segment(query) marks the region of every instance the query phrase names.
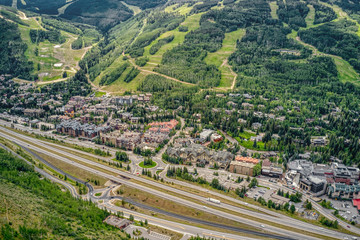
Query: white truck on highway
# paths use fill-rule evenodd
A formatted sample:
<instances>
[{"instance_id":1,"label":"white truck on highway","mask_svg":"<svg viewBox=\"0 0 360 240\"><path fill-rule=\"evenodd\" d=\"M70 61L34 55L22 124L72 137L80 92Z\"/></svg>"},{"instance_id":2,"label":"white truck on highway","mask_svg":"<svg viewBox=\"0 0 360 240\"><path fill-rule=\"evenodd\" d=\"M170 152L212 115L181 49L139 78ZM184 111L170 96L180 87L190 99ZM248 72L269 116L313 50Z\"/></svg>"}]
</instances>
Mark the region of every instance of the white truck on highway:
<instances>
[{"instance_id":1,"label":"white truck on highway","mask_svg":"<svg viewBox=\"0 0 360 240\"><path fill-rule=\"evenodd\" d=\"M215 199L211 198L208 198L207 200L213 203L220 204L220 200Z\"/></svg>"}]
</instances>

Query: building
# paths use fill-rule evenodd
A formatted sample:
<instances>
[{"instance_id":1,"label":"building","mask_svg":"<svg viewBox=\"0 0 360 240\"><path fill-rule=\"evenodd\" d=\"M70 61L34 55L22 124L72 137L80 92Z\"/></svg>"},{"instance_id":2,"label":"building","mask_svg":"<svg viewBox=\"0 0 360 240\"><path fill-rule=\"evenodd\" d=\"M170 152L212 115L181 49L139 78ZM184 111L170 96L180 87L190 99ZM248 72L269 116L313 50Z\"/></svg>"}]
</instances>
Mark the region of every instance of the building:
<instances>
[{"instance_id":1,"label":"building","mask_svg":"<svg viewBox=\"0 0 360 240\"><path fill-rule=\"evenodd\" d=\"M256 122L252 124L252 128L255 130L256 130L262 127L262 124L257 122Z\"/></svg>"},{"instance_id":2,"label":"building","mask_svg":"<svg viewBox=\"0 0 360 240\"><path fill-rule=\"evenodd\" d=\"M219 142L223 140L223 137L219 134L215 133L211 135L211 141L215 142Z\"/></svg>"},{"instance_id":3,"label":"building","mask_svg":"<svg viewBox=\"0 0 360 240\"><path fill-rule=\"evenodd\" d=\"M269 166L262 166L261 173L263 175L276 178L282 178L283 176L283 169L281 167Z\"/></svg>"},{"instance_id":4,"label":"building","mask_svg":"<svg viewBox=\"0 0 360 240\"><path fill-rule=\"evenodd\" d=\"M115 104L116 105L132 105L133 103L133 99L134 101L133 97L129 96L122 96L124 97L119 97L113 98L111 99L111 103Z\"/></svg>"},{"instance_id":5,"label":"building","mask_svg":"<svg viewBox=\"0 0 360 240\"><path fill-rule=\"evenodd\" d=\"M257 159L249 157L245 157L238 155L235 157L235 161L243 162L248 163L257 164L259 163L259 159Z\"/></svg>"},{"instance_id":6,"label":"building","mask_svg":"<svg viewBox=\"0 0 360 240\"><path fill-rule=\"evenodd\" d=\"M353 199L352 202L353 202L353 206L357 208L358 212L360 212L360 199Z\"/></svg>"},{"instance_id":7,"label":"building","mask_svg":"<svg viewBox=\"0 0 360 240\"><path fill-rule=\"evenodd\" d=\"M101 127L99 127L93 124L82 124L79 122L75 120L66 120L68 121L63 121L59 124L56 127L57 132L60 133L68 135L74 137L78 137L91 139L100 135L100 133L105 133L111 130L109 126Z\"/></svg>"},{"instance_id":8,"label":"building","mask_svg":"<svg viewBox=\"0 0 360 240\"><path fill-rule=\"evenodd\" d=\"M42 109L24 109L24 115L28 117L40 117L44 115L45 111Z\"/></svg>"},{"instance_id":9,"label":"building","mask_svg":"<svg viewBox=\"0 0 360 240\"><path fill-rule=\"evenodd\" d=\"M186 147L170 147L165 151L170 157L182 159L184 162L189 162L193 164L200 163L209 164L213 166L216 164L218 167L226 169L234 158L234 155L229 152L225 151L215 151L209 150L205 147L199 144L192 143Z\"/></svg>"},{"instance_id":10,"label":"building","mask_svg":"<svg viewBox=\"0 0 360 240\"><path fill-rule=\"evenodd\" d=\"M132 223L129 220L120 218L113 215L109 215L104 221L104 223L106 223L117 228L122 229L123 229L130 225Z\"/></svg>"},{"instance_id":11,"label":"building","mask_svg":"<svg viewBox=\"0 0 360 240\"><path fill-rule=\"evenodd\" d=\"M244 108L242 109L250 110L248 109L252 109L255 107L253 106L255 105L251 104L245 102L240 105Z\"/></svg>"},{"instance_id":12,"label":"building","mask_svg":"<svg viewBox=\"0 0 360 240\"><path fill-rule=\"evenodd\" d=\"M321 195L325 193L326 187L326 181L318 178L314 176L310 176L307 178L302 178L300 181L300 183L299 188L307 192L311 192L315 194L316 195Z\"/></svg>"},{"instance_id":13,"label":"building","mask_svg":"<svg viewBox=\"0 0 360 240\"><path fill-rule=\"evenodd\" d=\"M116 147L133 151L137 146L141 144L142 139L142 135L141 133L133 132L126 132L122 134L119 132L111 132L113 133L104 134L100 134L100 138L102 143L105 144L109 144L115 147Z\"/></svg>"},{"instance_id":14,"label":"building","mask_svg":"<svg viewBox=\"0 0 360 240\"><path fill-rule=\"evenodd\" d=\"M177 120L173 119L167 122L153 122L147 125L150 126L151 132L157 132L170 133L170 131L174 129L179 122Z\"/></svg>"},{"instance_id":15,"label":"building","mask_svg":"<svg viewBox=\"0 0 360 240\"><path fill-rule=\"evenodd\" d=\"M229 169L230 172L244 175L253 176L253 170L256 164L246 162L236 161L231 161Z\"/></svg>"},{"instance_id":16,"label":"building","mask_svg":"<svg viewBox=\"0 0 360 240\"><path fill-rule=\"evenodd\" d=\"M214 130L208 129L204 129L200 134L200 140L205 141L210 138L210 137L214 132Z\"/></svg>"},{"instance_id":17,"label":"building","mask_svg":"<svg viewBox=\"0 0 360 240\"><path fill-rule=\"evenodd\" d=\"M359 184L353 185L347 185L343 183L332 183L328 188L327 193L330 198L347 200L348 199L359 199L360 197L360 186Z\"/></svg>"}]
</instances>

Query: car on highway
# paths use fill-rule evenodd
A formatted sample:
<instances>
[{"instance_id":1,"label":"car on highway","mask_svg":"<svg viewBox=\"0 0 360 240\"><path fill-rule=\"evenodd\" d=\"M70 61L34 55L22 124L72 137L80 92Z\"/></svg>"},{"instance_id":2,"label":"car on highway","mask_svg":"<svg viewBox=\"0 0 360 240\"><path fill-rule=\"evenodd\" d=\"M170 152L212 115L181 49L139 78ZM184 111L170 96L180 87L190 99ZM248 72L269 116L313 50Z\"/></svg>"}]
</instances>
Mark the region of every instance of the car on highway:
<instances>
[{"instance_id":1,"label":"car on highway","mask_svg":"<svg viewBox=\"0 0 360 240\"><path fill-rule=\"evenodd\" d=\"M260 227L264 228L266 227L262 224L261 223Z\"/></svg>"},{"instance_id":2,"label":"car on highway","mask_svg":"<svg viewBox=\"0 0 360 240\"><path fill-rule=\"evenodd\" d=\"M350 228L349 224L348 226L347 224L347 228Z\"/></svg>"}]
</instances>

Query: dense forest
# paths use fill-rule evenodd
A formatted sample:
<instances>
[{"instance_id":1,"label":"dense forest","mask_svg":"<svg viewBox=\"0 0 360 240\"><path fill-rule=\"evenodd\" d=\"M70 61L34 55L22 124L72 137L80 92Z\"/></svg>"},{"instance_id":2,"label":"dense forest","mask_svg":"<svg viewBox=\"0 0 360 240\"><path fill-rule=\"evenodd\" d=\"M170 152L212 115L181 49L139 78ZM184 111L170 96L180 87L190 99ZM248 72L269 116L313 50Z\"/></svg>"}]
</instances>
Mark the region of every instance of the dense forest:
<instances>
[{"instance_id":1,"label":"dense forest","mask_svg":"<svg viewBox=\"0 0 360 240\"><path fill-rule=\"evenodd\" d=\"M61 17L68 19L72 21L94 25L98 27L103 30L106 30L125 20L129 19L133 15L133 11L119 1L114 0L92 1L84 0L80 0L75 2L69 6Z\"/></svg>"},{"instance_id":2,"label":"dense forest","mask_svg":"<svg viewBox=\"0 0 360 240\"><path fill-rule=\"evenodd\" d=\"M282 1L277 1L279 8L277 12L279 19L286 23L292 28L296 30L297 30L301 27L306 27L306 24L305 19L308 13L309 13L309 9L306 4L306 3L294 0L284 2Z\"/></svg>"},{"instance_id":3,"label":"dense forest","mask_svg":"<svg viewBox=\"0 0 360 240\"><path fill-rule=\"evenodd\" d=\"M19 77L27 79L34 79L35 77L30 75L33 68L32 63L28 61L24 53L26 52L27 46L22 40L17 25L0 18L0 71L0 75L5 74L9 74L15 77Z\"/></svg>"},{"instance_id":4,"label":"dense forest","mask_svg":"<svg viewBox=\"0 0 360 240\"><path fill-rule=\"evenodd\" d=\"M310 44L314 46L321 51L327 53L339 56L346 60L358 71L360 71L360 38L356 34L358 28L354 22L346 20L342 20L334 22L327 23L315 28L311 28L306 30L299 31L299 35L301 39L305 42Z\"/></svg>"},{"instance_id":5,"label":"dense forest","mask_svg":"<svg viewBox=\"0 0 360 240\"><path fill-rule=\"evenodd\" d=\"M336 14L333 9L324 5L317 3L312 3L313 6L315 10L315 15L314 24L318 24L322 23L329 22L337 18Z\"/></svg>"},{"instance_id":6,"label":"dense forest","mask_svg":"<svg viewBox=\"0 0 360 240\"><path fill-rule=\"evenodd\" d=\"M30 38L33 43L38 43L47 40L52 43L60 43L60 44L65 42L65 37L62 36L60 31L58 30L51 30L47 31L41 30L31 29L30 32Z\"/></svg>"}]
</instances>

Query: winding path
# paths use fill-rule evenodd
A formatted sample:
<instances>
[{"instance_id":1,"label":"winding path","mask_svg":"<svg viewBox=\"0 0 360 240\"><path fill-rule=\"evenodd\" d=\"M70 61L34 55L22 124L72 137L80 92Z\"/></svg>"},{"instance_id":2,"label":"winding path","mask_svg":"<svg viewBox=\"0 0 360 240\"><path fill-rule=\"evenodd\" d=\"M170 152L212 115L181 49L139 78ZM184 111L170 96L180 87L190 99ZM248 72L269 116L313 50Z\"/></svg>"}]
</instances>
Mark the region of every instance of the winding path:
<instances>
[{"instance_id":1,"label":"winding path","mask_svg":"<svg viewBox=\"0 0 360 240\"><path fill-rule=\"evenodd\" d=\"M161 76L170 80L178 82L184 84L194 86L196 86L196 84L191 83L182 81L178 79L165 75L160 73L148 70L146 70L140 67L135 64L134 59L129 56L127 56L130 63L137 69L142 72L149 74L154 74L160 76ZM123 56L125 56L125 54L123 51Z\"/></svg>"}]
</instances>

